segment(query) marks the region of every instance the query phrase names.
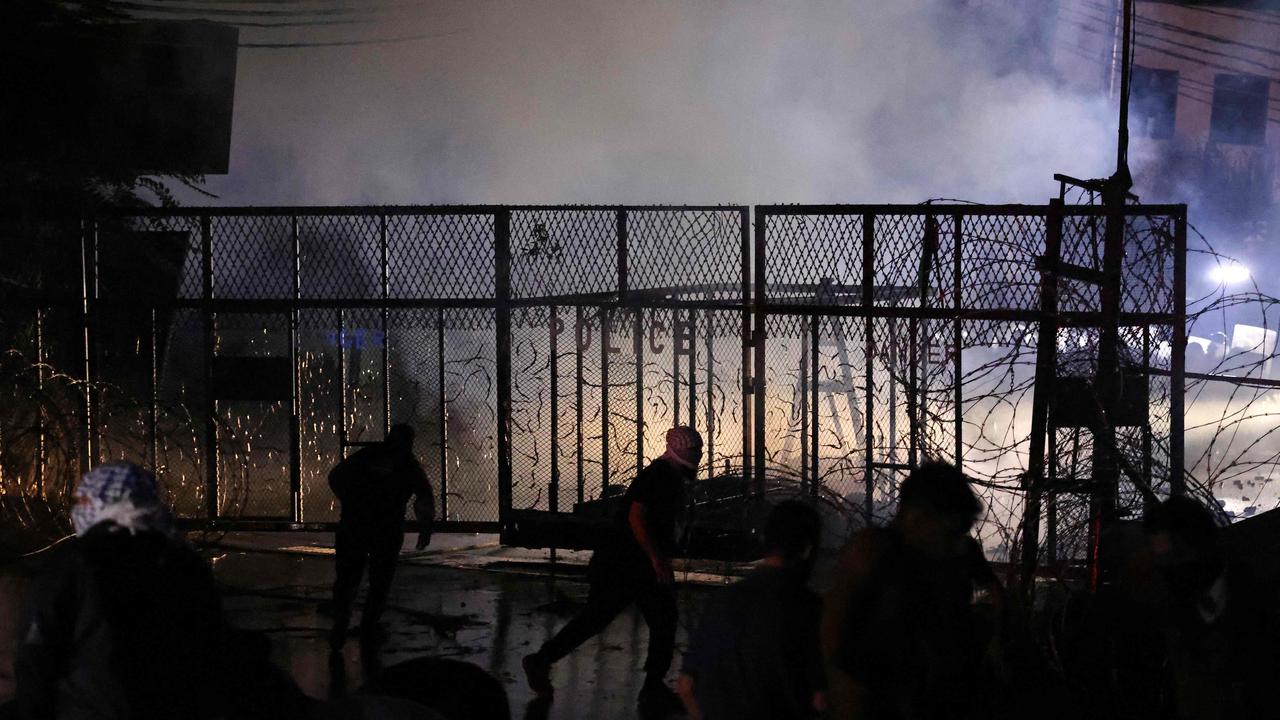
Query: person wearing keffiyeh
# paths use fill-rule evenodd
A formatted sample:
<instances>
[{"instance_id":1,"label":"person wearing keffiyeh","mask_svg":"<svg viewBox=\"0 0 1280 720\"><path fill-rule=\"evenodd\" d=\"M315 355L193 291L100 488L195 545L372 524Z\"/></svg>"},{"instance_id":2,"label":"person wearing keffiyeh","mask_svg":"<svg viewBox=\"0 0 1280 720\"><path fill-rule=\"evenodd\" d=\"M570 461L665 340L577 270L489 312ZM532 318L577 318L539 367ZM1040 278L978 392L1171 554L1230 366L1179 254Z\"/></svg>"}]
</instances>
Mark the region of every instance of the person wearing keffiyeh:
<instances>
[{"instance_id":1,"label":"person wearing keffiyeh","mask_svg":"<svg viewBox=\"0 0 1280 720\"><path fill-rule=\"evenodd\" d=\"M71 514L76 535L47 553L31 594L27 621L20 631L15 663L16 701L21 717L63 720L128 720L150 718L300 717L307 703L290 679L269 664L269 645L230 628L223 620L220 597L207 562L176 534L172 515L163 503L153 474L128 462L98 466L83 477L75 489Z\"/></svg>"},{"instance_id":2,"label":"person wearing keffiyeh","mask_svg":"<svg viewBox=\"0 0 1280 720\"><path fill-rule=\"evenodd\" d=\"M161 500L156 480L151 473L133 463L119 462L99 466L85 475L75 489L71 517L77 536L83 536L102 522L114 524L113 531L120 530L133 534L141 532L156 532L171 538L175 535L173 517Z\"/></svg>"}]
</instances>

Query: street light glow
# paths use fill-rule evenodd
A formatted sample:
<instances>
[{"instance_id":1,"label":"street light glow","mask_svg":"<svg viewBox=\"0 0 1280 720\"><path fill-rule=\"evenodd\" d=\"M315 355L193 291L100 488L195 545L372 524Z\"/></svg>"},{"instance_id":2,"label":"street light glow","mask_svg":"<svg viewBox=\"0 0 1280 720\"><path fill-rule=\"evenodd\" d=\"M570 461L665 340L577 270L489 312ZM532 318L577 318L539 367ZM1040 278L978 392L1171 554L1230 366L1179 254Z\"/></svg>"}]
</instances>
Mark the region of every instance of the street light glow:
<instances>
[{"instance_id":1,"label":"street light glow","mask_svg":"<svg viewBox=\"0 0 1280 720\"><path fill-rule=\"evenodd\" d=\"M1251 276L1249 269L1237 261L1231 260L1216 264L1210 271L1210 279L1218 285L1233 285L1247 281Z\"/></svg>"}]
</instances>

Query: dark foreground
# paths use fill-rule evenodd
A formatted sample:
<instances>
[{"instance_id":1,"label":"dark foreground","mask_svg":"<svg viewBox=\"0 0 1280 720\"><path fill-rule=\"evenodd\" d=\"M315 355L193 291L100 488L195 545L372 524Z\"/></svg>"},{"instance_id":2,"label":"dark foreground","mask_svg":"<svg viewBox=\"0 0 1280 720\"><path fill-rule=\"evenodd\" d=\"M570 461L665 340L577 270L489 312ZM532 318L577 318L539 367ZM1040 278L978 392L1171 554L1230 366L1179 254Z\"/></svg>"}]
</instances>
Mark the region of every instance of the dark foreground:
<instances>
[{"instance_id":1,"label":"dark foreground","mask_svg":"<svg viewBox=\"0 0 1280 720\"><path fill-rule=\"evenodd\" d=\"M552 577L549 566L508 560L486 571L445 566L465 563L483 550L470 553L446 553L400 563L384 622L388 634L376 659L385 666L422 656L448 657L473 663L493 674L505 686L514 717L585 718L636 718L635 701L642 680L647 628L636 610L628 610L603 633L555 667L553 677L557 693L549 707L527 707L532 697L520 669L520 657L533 651L562 625L586 597L587 585L573 567L561 567ZM361 687L368 658L363 658L357 635L352 635L345 648L342 673L331 674L328 657L328 598L333 575L332 556L306 554L215 549L208 553L225 593L226 609L233 624L270 634L276 663L289 670L305 692L315 698L334 697ZM700 587L682 584L679 593L680 621L675 669L684 650L690 624L708 591Z\"/></svg>"}]
</instances>

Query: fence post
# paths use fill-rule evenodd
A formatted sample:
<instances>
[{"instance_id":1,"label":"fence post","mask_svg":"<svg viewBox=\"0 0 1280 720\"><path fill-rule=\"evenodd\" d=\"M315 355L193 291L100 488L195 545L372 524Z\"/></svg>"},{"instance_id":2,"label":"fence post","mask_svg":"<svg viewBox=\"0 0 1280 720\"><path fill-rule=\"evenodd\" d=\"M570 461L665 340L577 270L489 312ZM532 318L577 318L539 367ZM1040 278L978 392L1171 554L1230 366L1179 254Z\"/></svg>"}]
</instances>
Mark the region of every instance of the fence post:
<instances>
[{"instance_id":1,"label":"fence post","mask_svg":"<svg viewBox=\"0 0 1280 720\"><path fill-rule=\"evenodd\" d=\"M750 476L753 494L761 495L764 489L766 458L765 435L765 392L767 321L766 235L768 212L756 207L754 268L755 282L754 308L755 312L755 327L751 339L754 351L754 359L751 370L751 384L750 391L753 395L752 429L753 437L752 447L754 467Z\"/></svg>"},{"instance_id":2,"label":"fence post","mask_svg":"<svg viewBox=\"0 0 1280 720\"><path fill-rule=\"evenodd\" d=\"M299 323L300 277L300 241L297 216L293 215L290 220L292 259L291 271L292 279L291 285L293 302L289 314L289 345L291 377L290 399L291 403L290 420L289 473L291 501L291 522L298 523L303 521L301 478L301 463L300 382L298 345Z\"/></svg>"},{"instance_id":3,"label":"fence post","mask_svg":"<svg viewBox=\"0 0 1280 720\"><path fill-rule=\"evenodd\" d=\"M706 353L706 389L704 430L705 436L708 479L713 479L715 472L715 452L714 377L714 361L713 346L715 337L716 319L714 311L708 310L705 315L706 321L705 349Z\"/></svg>"},{"instance_id":4,"label":"fence post","mask_svg":"<svg viewBox=\"0 0 1280 720\"><path fill-rule=\"evenodd\" d=\"M437 393L439 400L439 446L440 480L439 494L440 518L442 522L448 522L448 488L449 478L448 455L448 409L445 393L446 389L444 329L445 325L445 310L441 305L436 312L437 368Z\"/></svg>"},{"instance_id":5,"label":"fence post","mask_svg":"<svg viewBox=\"0 0 1280 720\"><path fill-rule=\"evenodd\" d=\"M1041 319L1038 327L1035 380L1032 402L1031 429L1028 468L1023 480L1025 495L1021 544L1021 590L1029 599L1034 589L1034 577L1038 562L1041 503L1045 482L1046 442L1050 396L1057 375L1058 293L1058 268L1061 258L1061 246L1063 218L1061 201L1054 199L1050 201L1047 218L1044 255L1041 261L1040 301Z\"/></svg>"},{"instance_id":6,"label":"fence post","mask_svg":"<svg viewBox=\"0 0 1280 720\"><path fill-rule=\"evenodd\" d=\"M952 322L953 342L953 406L954 428L954 460L956 468L963 470L964 453L963 448L963 389L961 384L962 372L963 325L961 318L963 305L962 294L963 264L962 260L963 216L957 213L953 217L953 318Z\"/></svg>"},{"instance_id":7,"label":"fence post","mask_svg":"<svg viewBox=\"0 0 1280 720\"><path fill-rule=\"evenodd\" d=\"M205 505L206 517L209 522L215 521L219 514L218 491L218 443L216 422L217 404L214 385L215 327L216 317L211 307L214 295L211 221L209 215L201 215L200 220L202 259L203 338L204 343L205 397L204 415L205 419L204 447L205 453Z\"/></svg>"},{"instance_id":8,"label":"fence post","mask_svg":"<svg viewBox=\"0 0 1280 720\"><path fill-rule=\"evenodd\" d=\"M678 333L680 324L678 307L672 307L670 328L671 332L671 340L670 344L671 356L672 402L672 421L674 425L680 425L681 403L681 364Z\"/></svg>"},{"instance_id":9,"label":"fence post","mask_svg":"<svg viewBox=\"0 0 1280 720\"><path fill-rule=\"evenodd\" d=\"M629 286L628 281L628 212L626 208L621 208L616 211L615 223L616 237L617 285L619 300L623 299L627 295Z\"/></svg>"},{"instance_id":10,"label":"fence post","mask_svg":"<svg viewBox=\"0 0 1280 720\"><path fill-rule=\"evenodd\" d=\"M742 472L744 480L750 477L752 466L752 439L753 435L752 416L752 350L753 346L751 326L752 312L748 305L751 301L752 274L751 233L749 212L746 207L740 210L741 301L742 305L741 320L741 430ZM760 209L756 207L756 221L761 222ZM761 293L764 285L759 285L756 292ZM762 258L755 261L762 262Z\"/></svg>"},{"instance_id":11,"label":"fence post","mask_svg":"<svg viewBox=\"0 0 1280 720\"><path fill-rule=\"evenodd\" d=\"M583 306L575 305L575 388L576 492L577 502L582 503L585 499L585 471L584 448L584 411L583 407L584 395L584 352L583 341L585 334Z\"/></svg>"},{"instance_id":12,"label":"fence post","mask_svg":"<svg viewBox=\"0 0 1280 720\"><path fill-rule=\"evenodd\" d=\"M601 344L600 356L601 412L601 497L604 496L609 484L609 418L610 414L609 391L610 382L609 377L609 353L611 341L610 312L608 306L602 305L599 309Z\"/></svg>"},{"instance_id":13,"label":"fence post","mask_svg":"<svg viewBox=\"0 0 1280 720\"><path fill-rule=\"evenodd\" d=\"M1185 369L1186 327L1186 254L1187 236L1186 206L1182 207L1175 220L1174 257L1174 286L1173 311L1174 317L1171 348L1170 445L1170 493L1175 496L1185 493L1184 437Z\"/></svg>"},{"instance_id":14,"label":"fence post","mask_svg":"<svg viewBox=\"0 0 1280 720\"><path fill-rule=\"evenodd\" d=\"M816 477L816 470L811 475L810 464L811 454L809 444L810 403L811 383L810 378L811 336L814 326L813 315L801 322L801 339L799 375L800 426L801 471L800 476L802 493L812 477Z\"/></svg>"},{"instance_id":15,"label":"fence post","mask_svg":"<svg viewBox=\"0 0 1280 720\"><path fill-rule=\"evenodd\" d=\"M155 306L151 306L149 314L149 368L148 389L149 393L148 422L149 457L150 467L153 473L158 473L158 361L159 357L157 345L159 336L158 327L158 314Z\"/></svg>"},{"instance_id":16,"label":"fence post","mask_svg":"<svg viewBox=\"0 0 1280 720\"><path fill-rule=\"evenodd\" d=\"M697 310L691 307L688 311L687 337L688 363L687 371L688 385L688 420L687 425L697 428L696 413L696 372L697 350L696 340L697 330ZM673 309L673 313L679 313L678 309Z\"/></svg>"},{"instance_id":17,"label":"fence post","mask_svg":"<svg viewBox=\"0 0 1280 720\"><path fill-rule=\"evenodd\" d=\"M643 308L635 306L633 324L633 354L635 365L635 407L636 429L635 471L637 476L643 468L644 460L644 394L643 373L644 355Z\"/></svg>"},{"instance_id":18,"label":"fence post","mask_svg":"<svg viewBox=\"0 0 1280 720\"><path fill-rule=\"evenodd\" d=\"M1091 533L1090 542L1090 589L1096 591L1109 577L1113 565L1113 550L1103 532L1116 518L1120 470L1115 419L1122 393L1119 317L1122 308L1123 272L1127 218L1124 207L1124 197L1108 191L1103 193L1104 207L1108 209L1103 237L1102 277L1099 293L1101 315L1094 389L1102 412L1093 425L1093 484L1090 496Z\"/></svg>"},{"instance_id":19,"label":"fence post","mask_svg":"<svg viewBox=\"0 0 1280 720\"><path fill-rule=\"evenodd\" d=\"M510 209L504 208L496 211L494 219L495 259L495 287L497 402L497 444L499 519L500 537L503 542L507 542L512 502L512 472L510 452L511 408L511 367L510 284L511 258L510 253Z\"/></svg>"},{"instance_id":20,"label":"fence post","mask_svg":"<svg viewBox=\"0 0 1280 720\"><path fill-rule=\"evenodd\" d=\"M81 313L82 329L81 343L83 364L82 430L81 473L86 473L94 466L96 450L93 381L94 357L93 316L97 285L97 219L90 218L82 221L81 245L82 295Z\"/></svg>"},{"instance_id":21,"label":"fence post","mask_svg":"<svg viewBox=\"0 0 1280 720\"><path fill-rule=\"evenodd\" d=\"M808 401L801 404L808 416L805 424L810 435L807 442L808 455L807 464L811 472L809 492L814 498L819 495L821 479L819 461L820 456L819 449L819 340L821 329L820 319L818 314L810 315L809 348L801 348L801 355L808 355L808 388L802 388L802 395L807 391Z\"/></svg>"},{"instance_id":22,"label":"fence post","mask_svg":"<svg viewBox=\"0 0 1280 720\"><path fill-rule=\"evenodd\" d=\"M390 391L390 382L389 378L390 368L388 323L389 279L388 222L386 213L381 213L379 218L380 268L380 295L381 299L380 318L382 337L381 349L382 381L381 389L383 401L383 430L384 436L389 433L391 424Z\"/></svg>"},{"instance_id":23,"label":"fence post","mask_svg":"<svg viewBox=\"0 0 1280 720\"><path fill-rule=\"evenodd\" d=\"M48 421L44 402L45 374L46 364L44 336L44 328L45 308L37 307L35 311L35 354L37 366L37 386L40 403L37 414L36 458L35 467L35 480L37 497L45 498L44 466L46 456L47 432Z\"/></svg>"},{"instance_id":24,"label":"fence post","mask_svg":"<svg viewBox=\"0 0 1280 720\"><path fill-rule=\"evenodd\" d=\"M874 379L873 370L875 348L874 329L875 236L875 214L865 213L862 219L863 230L861 299L864 311L864 330L865 336L864 359L865 366L864 387L864 446L865 450L864 477L864 524L870 528L874 515L874 492L875 478L873 464L874 425L873 416Z\"/></svg>"},{"instance_id":25,"label":"fence post","mask_svg":"<svg viewBox=\"0 0 1280 720\"><path fill-rule=\"evenodd\" d=\"M550 484L548 502L548 511L558 512L559 508L560 475L559 464L559 397L558 368L559 354L558 345L559 323L558 307L551 304L548 317L550 333L549 342L550 377L550 420L551 432L550 455Z\"/></svg>"}]
</instances>

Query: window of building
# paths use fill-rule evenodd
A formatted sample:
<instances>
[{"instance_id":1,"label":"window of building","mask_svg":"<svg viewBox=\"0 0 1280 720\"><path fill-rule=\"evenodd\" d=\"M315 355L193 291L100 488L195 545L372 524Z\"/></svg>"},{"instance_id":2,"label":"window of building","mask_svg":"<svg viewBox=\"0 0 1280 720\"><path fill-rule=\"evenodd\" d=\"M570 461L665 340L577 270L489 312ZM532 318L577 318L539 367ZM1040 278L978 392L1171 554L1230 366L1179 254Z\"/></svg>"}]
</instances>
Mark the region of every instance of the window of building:
<instances>
[{"instance_id":1,"label":"window of building","mask_svg":"<svg viewBox=\"0 0 1280 720\"><path fill-rule=\"evenodd\" d=\"M1251 145L1260 145L1264 144L1267 119L1267 108L1270 83L1268 78L1249 75L1220 74L1215 76L1210 135L1211 142Z\"/></svg>"},{"instance_id":2,"label":"window of building","mask_svg":"<svg viewBox=\"0 0 1280 720\"><path fill-rule=\"evenodd\" d=\"M1161 139L1171 138L1174 133L1178 92L1179 75L1177 71L1133 66L1132 71L1130 93L1130 118L1132 130L1139 136Z\"/></svg>"}]
</instances>

